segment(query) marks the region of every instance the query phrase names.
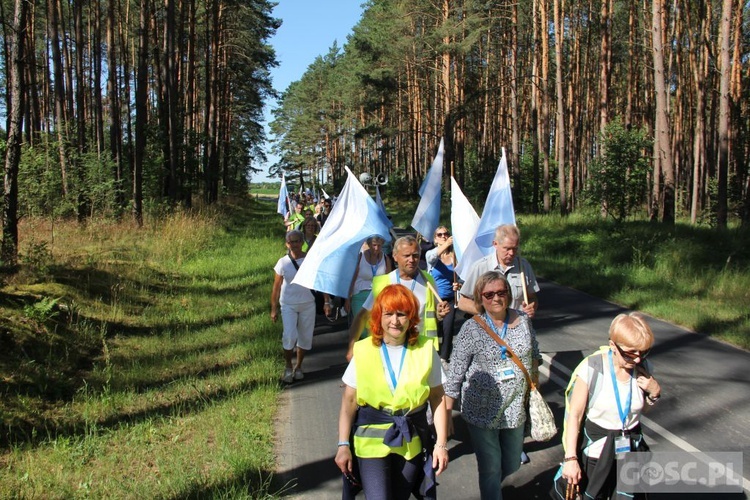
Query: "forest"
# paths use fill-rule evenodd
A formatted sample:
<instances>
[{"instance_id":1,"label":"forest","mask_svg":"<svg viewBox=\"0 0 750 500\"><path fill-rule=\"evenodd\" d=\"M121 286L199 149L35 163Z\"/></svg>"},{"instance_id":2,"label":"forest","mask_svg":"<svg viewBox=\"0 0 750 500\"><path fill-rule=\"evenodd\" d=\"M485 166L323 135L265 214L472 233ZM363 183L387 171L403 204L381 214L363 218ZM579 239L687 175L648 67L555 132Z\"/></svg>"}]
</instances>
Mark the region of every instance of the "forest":
<instances>
[{"instance_id":1,"label":"forest","mask_svg":"<svg viewBox=\"0 0 750 500\"><path fill-rule=\"evenodd\" d=\"M464 0L371 0L345 45L315 59L302 78L285 90L271 126L287 178L318 180L324 172L340 183L344 165L373 173L386 173L398 188L391 191L416 193L441 139L445 138L447 163L465 192L481 199L498 164L502 146L508 150L516 211L566 214L592 204L618 220L638 211L650 219L672 222L678 217L722 227L731 219L750 220L748 197L748 127L750 95L750 3L745 1L641 0L533 0L527 2Z\"/></svg>"},{"instance_id":2,"label":"forest","mask_svg":"<svg viewBox=\"0 0 750 500\"><path fill-rule=\"evenodd\" d=\"M140 224L144 215L200 203L213 204L224 195L247 192L250 181L266 166L266 143L279 159L269 170L308 187L324 181L333 193L344 184L344 168L389 175L392 196L415 195L441 139L445 138L447 164L469 197L477 200L486 192L503 148L507 149L517 212L567 214L590 206L618 220L635 215L672 224L677 218L717 227L750 222L750 60L750 3L745 0L528 0L368 0L351 36L312 62L302 77L281 92L267 139L263 126L263 110L278 96L268 71L278 63L270 39L284 20L273 18L273 2L262 0L0 0L0 17L3 27L2 73L5 109L2 262L13 266L18 254L18 220L27 216L87 219L132 217Z\"/></svg>"}]
</instances>

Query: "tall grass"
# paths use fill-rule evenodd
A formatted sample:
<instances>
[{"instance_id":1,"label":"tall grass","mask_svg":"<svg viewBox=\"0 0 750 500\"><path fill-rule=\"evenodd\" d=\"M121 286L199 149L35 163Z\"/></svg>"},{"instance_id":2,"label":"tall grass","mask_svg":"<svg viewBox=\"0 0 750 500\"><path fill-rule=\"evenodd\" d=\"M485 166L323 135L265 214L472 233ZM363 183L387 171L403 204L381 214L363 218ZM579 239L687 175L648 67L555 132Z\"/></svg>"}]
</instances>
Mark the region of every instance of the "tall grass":
<instances>
[{"instance_id":1,"label":"tall grass","mask_svg":"<svg viewBox=\"0 0 750 500\"><path fill-rule=\"evenodd\" d=\"M522 250L539 275L684 326L695 331L708 334L746 349L750 348L750 232L736 228L723 231L680 224L669 226L656 223L633 221L618 224L593 217L575 215L565 218L554 216L521 216L518 221L522 231Z\"/></svg>"},{"instance_id":2,"label":"tall grass","mask_svg":"<svg viewBox=\"0 0 750 500\"><path fill-rule=\"evenodd\" d=\"M79 498L274 498L284 486L274 483L273 422L279 389L278 376L283 366L279 346L280 328L270 322L267 307L274 261L283 253L283 230L270 204L241 203L216 210L170 215L148 222L140 229L129 223L93 221L83 228L74 223L29 220L21 227L23 268L20 274L8 277L0 293L4 351L0 356L0 387L3 391L0 469L0 497ZM35 316L23 312L37 304Z\"/></svg>"}]
</instances>

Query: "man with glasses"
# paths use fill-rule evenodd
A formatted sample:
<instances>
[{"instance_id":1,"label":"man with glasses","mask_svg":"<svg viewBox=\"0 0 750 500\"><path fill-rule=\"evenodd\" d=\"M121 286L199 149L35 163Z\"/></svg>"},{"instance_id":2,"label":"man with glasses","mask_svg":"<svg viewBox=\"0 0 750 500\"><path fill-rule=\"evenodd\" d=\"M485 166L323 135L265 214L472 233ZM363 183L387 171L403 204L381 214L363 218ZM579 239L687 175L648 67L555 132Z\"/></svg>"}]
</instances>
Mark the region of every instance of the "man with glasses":
<instances>
[{"instance_id":1,"label":"man with glasses","mask_svg":"<svg viewBox=\"0 0 750 500\"><path fill-rule=\"evenodd\" d=\"M306 352L311 349L316 315L316 305L314 296L311 290L292 282L300 266L304 260L305 254L302 250L304 240L303 233L297 230L293 230L286 233L286 239L287 255L279 259L274 267L274 281L271 297L271 319L275 324L280 309L283 328L282 341L286 367L281 379L285 383L291 383L295 380L303 379L302 363ZM295 347L296 349L296 361L293 365Z\"/></svg>"},{"instance_id":2,"label":"man with glasses","mask_svg":"<svg viewBox=\"0 0 750 500\"><path fill-rule=\"evenodd\" d=\"M508 307L525 312L532 319L538 307L538 301L537 294L540 290L532 268L527 260L518 255L520 240L520 233L517 227L511 224L505 224L496 228L493 244L495 252L479 260L472 265L460 291L458 308L473 315L478 313L473 300L472 290L479 276L488 271L495 270L500 271L506 278L510 284L513 297L513 301ZM528 303L525 302L523 290L523 279L525 279L528 298Z\"/></svg>"}]
</instances>

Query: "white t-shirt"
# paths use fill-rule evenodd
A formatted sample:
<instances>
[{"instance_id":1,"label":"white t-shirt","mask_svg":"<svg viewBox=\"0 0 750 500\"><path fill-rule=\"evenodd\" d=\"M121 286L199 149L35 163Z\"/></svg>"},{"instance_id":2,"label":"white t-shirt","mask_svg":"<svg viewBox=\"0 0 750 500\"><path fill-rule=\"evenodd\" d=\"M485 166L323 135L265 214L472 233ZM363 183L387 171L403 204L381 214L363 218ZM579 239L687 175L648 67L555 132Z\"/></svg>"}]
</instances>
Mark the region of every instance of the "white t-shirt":
<instances>
[{"instance_id":1,"label":"white t-shirt","mask_svg":"<svg viewBox=\"0 0 750 500\"><path fill-rule=\"evenodd\" d=\"M314 297L312 293L309 289L297 284L293 284L292 281L296 275L297 271L293 264L289 255L286 255L279 259L274 267L275 273L283 277L280 296L280 305L284 305L301 304L315 301ZM305 257L296 259L297 264L301 265Z\"/></svg>"},{"instance_id":2,"label":"white t-shirt","mask_svg":"<svg viewBox=\"0 0 750 500\"><path fill-rule=\"evenodd\" d=\"M612 381L609 360L609 356L605 354L603 358L603 373L599 375L600 389L593 401L588 401L587 418L596 424L606 429L621 429L622 425ZM639 423L639 417L644 405L644 396L636 381L636 377L631 377L629 382L616 381L623 411L627 406L627 399L630 395L631 406L625 422L625 429L631 429ZM605 438L596 441L584 450L585 454L593 458L598 458L601 453ZM581 368L578 373L582 380L588 385L593 375L593 369L588 367L588 358L582 362Z\"/></svg>"},{"instance_id":3,"label":"white t-shirt","mask_svg":"<svg viewBox=\"0 0 750 500\"><path fill-rule=\"evenodd\" d=\"M429 387L436 387L444 383L446 377L442 369L441 361L438 352L433 349L432 369L428 377L428 381ZM385 344L390 363L397 381L400 376L401 360L406 351L402 345L391 345ZM341 380L348 386L356 389L357 385L355 359L352 358ZM380 351L384 373L391 392L395 392L387 367L382 349Z\"/></svg>"},{"instance_id":4,"label":"white t-shirt","mask_svg":"<svg viewBox=\"0 0 750 500\"><path fill-rule=\"evenodd\" d=\"M424 309L428 290L426 287L425 279L420 271L415 280L400 278L400 281L397 269L388 274L391 284L400 284L412 291L420 304L419 313L420 322L418 326L418 330L420 334L424 334ZM363 310L371 311L374 305L374 296L371 292L363 304Z\"/></svg>"}]
</instances>

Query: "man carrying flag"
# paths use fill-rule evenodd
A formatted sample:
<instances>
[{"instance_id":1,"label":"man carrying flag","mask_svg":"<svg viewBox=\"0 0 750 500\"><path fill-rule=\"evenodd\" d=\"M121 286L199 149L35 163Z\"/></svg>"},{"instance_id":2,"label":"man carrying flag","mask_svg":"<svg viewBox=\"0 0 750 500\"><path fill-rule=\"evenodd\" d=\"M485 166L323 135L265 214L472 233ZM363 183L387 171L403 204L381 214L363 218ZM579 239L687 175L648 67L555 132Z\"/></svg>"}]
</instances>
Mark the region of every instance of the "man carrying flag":
<instances>
[{"instance_id":1,"label":"man carrying flag","mask_svg":"<svg viewBox=\"0 0 750 500\"><path fill-rule=\"evenodd\" d=\"M397 269L388 274L374 277L371 292L360 311L355 317L349 332L349 344L346 357L347 361L351 360L354 345L358 340L368 320L377 295L387 286L393 284L401 284L411 291L416 297L420 305L420 316L419 333L428 337L437 337L437 322L442 320L450 311L450 305L444 301L438 302L432 290L437 290L434 280L430 274L420 270L418 266L421 254L418 242L415 237L408 235L396 240L392 255L397 264Z\"/></svg>"},{"instance_id":2,"label":"man carrying flag","mask_svg":"<svg viewBox=\"0 0 750 500\"><path fill-rule=\"evenodd\" d=\"M504 224L496 228L492 244L496 251L473 264L460 291L458 308L470 314L479 314L474 303L473 289L479 276L488 271L497 270L504 274L511 288L512 300L508 307L523 311L532 319L538 307L537 293L540 289L533 270L527 260L519 256L520 233L516 225Z\"/></svg>"}]
</instances>

